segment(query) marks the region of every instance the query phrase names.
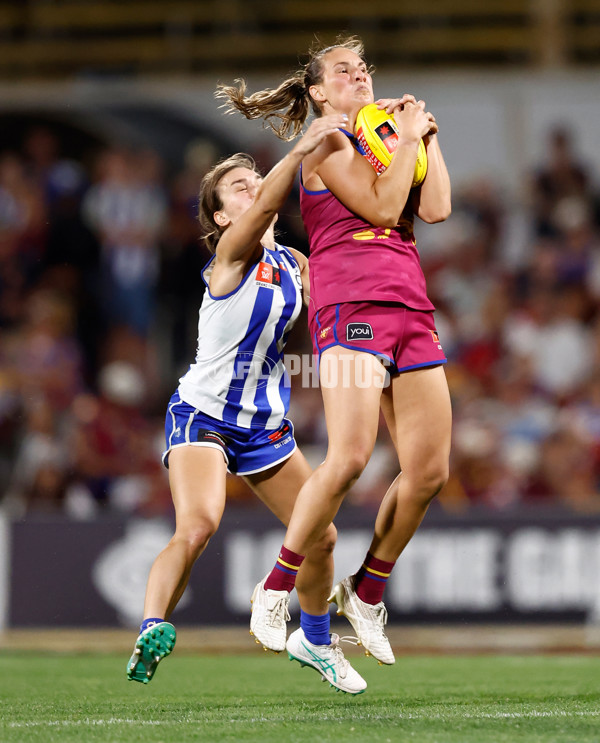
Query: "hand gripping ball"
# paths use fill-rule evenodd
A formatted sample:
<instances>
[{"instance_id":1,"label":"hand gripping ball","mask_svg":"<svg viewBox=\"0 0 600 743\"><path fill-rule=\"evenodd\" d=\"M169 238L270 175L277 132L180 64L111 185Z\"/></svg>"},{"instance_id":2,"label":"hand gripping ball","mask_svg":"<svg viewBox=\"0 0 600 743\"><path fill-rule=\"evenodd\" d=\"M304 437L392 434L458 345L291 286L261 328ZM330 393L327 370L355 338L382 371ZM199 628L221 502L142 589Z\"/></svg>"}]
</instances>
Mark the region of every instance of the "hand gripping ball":
<instances>
[{"instance_id":1,"label":"hand gripping ball","mask_svg":"<svg viewBox=\"0 0 600 743\"><path fill-rule=\"evenodd\" d=\"M393 115L388 114L385 110L379 109L375 103L363 107L359 112L356 121L355 132L356 138L364 150L366 157L378 174L382 173L390 163L396 149L398 140L398 130ZM422 138L419 143L417 159L413 178L412 187L420 186L424 181L427 171L427 158L426 149Z\"/></svg>"}]
</instances>

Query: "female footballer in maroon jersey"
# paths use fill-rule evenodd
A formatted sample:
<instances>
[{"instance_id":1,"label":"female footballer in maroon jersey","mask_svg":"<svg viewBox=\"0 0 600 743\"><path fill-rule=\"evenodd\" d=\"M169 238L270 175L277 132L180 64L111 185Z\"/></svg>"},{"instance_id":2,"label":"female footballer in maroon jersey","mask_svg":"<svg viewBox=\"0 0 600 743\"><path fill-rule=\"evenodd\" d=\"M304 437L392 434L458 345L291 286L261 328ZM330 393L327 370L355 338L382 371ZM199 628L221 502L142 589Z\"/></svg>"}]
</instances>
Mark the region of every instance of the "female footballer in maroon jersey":
<instances>
[{"instance_id":1,"label":"female footballer in maroon jersey","mask_svg":"<svg viewBox=\"0 0 600 743\"><path fill-rule=\"evenodd\" d=\"M381 596L395 562L419 526L431 501L447 481L451 431L451 407L443 365L446 360L436 331L412 230L414 215L431 224L448 218L451 209L449 176L438 143L436 119L412 95L377 100L379 107L394 115L399 132L398 145L390 166L378 177L352 134L358 111L374 99L371 77L360 40L351 36L328 48L311 52L307 66L276 88L246 96L243 80L235 87L221 86L219 94L248 118L264 118L281 138L288 139L299 133L311 107L316 117L336 112L348 115L348 131L335 132L304 159L301 175L301 211L310 242L310 328L316 353L320 354L321 384L329 441L326 459L304 485L298 497L278 561L270 574L256 587L253 597L253 621L266 615L260 608L273 591L291 590L305 552L332 522L347 491L361 474L375 446L380 405L403 468L382 499L369 552L358 572L336 585L331 598L353 626L363 647L384 664L395 660L384 630L387 614ZM419 140L423 138L427 149L428 173L421 187L411 188ZM384 385L386 367L391 377Z\"/></svg>"}]
</instances>

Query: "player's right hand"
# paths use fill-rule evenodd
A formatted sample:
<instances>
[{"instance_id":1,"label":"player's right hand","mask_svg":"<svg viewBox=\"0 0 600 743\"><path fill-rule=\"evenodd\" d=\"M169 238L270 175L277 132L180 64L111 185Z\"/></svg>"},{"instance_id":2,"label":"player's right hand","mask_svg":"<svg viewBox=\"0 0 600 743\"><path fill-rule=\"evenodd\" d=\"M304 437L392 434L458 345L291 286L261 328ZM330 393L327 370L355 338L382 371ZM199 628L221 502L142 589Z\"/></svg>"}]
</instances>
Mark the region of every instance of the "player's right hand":
<instances>
[{"instance_id":1,"label":"player's right hand","mask_svg":"<svg viewBox=\"0 0 600 743\"><path fill-rule=\"evenodd\" d=\"M394 117L399 130L399 140L403 140L406 142L418 142L422 138L429 133L432 127L432 123L430 114L424 110L424 101L418 101L415 103L408 101L403 106L401 110L397 107L394 111Z\"/></svg>"},{"instance_id":2,"label":"player's right hand","mask_svg":"<svg viewBox=\"0 0 600 743\"><path fill-rule=\"evenodd\" d=\"M330 134L348 126L348 116L345 114L336 113L323 116L313 120L308 128L294 148L298 153L304 156L311 152Z\"/></svg>"}]
</instances>

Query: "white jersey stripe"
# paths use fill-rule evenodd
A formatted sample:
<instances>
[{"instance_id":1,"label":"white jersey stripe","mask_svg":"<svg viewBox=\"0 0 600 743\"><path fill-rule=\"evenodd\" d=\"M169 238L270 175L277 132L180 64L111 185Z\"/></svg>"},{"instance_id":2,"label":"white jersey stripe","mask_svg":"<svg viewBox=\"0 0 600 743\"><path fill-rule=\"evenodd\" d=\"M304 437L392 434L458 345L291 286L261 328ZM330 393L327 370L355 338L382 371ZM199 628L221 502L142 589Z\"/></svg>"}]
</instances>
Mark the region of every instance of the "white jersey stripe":
<instances>
[{"instance_id":1,"label":"white jersey stripe","mask_svg":"<svg viewBox=\"0 0 600 743\"><path fill-rule=\"evenodd\" d=\"M173 409L177 405L183 404L181 400L176 403L171 404L169 407L169 413L171 416L172 421L171 432L169 437L169 441L168 443L170 448L172 445L172 440L174 435L176 435L177 431L175 415Z\"/></svg>"},{"instance_id":2,"label":"white jersey stripe","mask_svg":"<svg viewBox=\"0 0 600 743\"><path fill-rule=\"evenodd\" d=\"M269 349L273 336L273 329L282 310L276 303L272 303L270 309L268 317L257 340L254 350L254 358L258 367L253 378L248 374L240 400L242 407L235 422L242 427L247 428L251 427L252 420L258 409L255 399L264 388L270 384L271 377L265 378L264 371L264 363L270 369L273 365L270 359ZM271 403L271 409L280 403L274 399ZM253 382L258 376L258 383ZM264 291L272 292L272 290L264 289ZM266 362L262 360L269 358Z\"/></svg>"}]
</instances>

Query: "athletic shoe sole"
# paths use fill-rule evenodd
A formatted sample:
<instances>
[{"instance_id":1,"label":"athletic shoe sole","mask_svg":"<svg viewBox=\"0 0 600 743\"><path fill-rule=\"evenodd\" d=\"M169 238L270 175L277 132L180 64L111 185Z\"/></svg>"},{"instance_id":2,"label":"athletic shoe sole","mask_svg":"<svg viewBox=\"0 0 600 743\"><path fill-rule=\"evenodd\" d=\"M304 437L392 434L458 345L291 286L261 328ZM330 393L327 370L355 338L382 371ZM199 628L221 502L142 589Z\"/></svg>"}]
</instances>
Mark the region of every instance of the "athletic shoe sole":
<instances>
[{"instance_id":1,"label":"athletic shoe sole","mask_svg":"<svg viewBox=\"0 0 600 743\"><path fill-rule=\"evenodd\" d=\"M147 684L152 678L160 661L171 653L176 643L176 631L174 626L167 622L162 622L144 631L137 639L134 651L127 665L127 674L128 680L136 681Z\"/></svg>"}]
</instances>

